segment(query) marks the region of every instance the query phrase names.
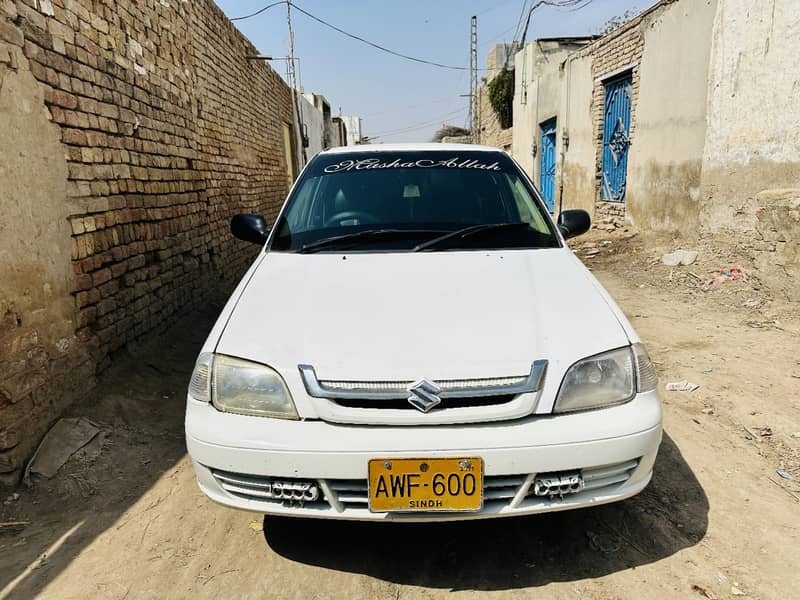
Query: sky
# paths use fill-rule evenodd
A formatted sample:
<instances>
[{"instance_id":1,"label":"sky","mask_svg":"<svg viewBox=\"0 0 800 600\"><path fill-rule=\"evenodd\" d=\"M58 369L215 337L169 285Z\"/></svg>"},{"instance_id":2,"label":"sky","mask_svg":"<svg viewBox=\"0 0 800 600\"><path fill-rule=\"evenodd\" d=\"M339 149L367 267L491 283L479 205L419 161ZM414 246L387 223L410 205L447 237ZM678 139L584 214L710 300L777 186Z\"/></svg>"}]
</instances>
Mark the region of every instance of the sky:
<instances>
[{"instance_id":1,"label":"sky","mask_svg":"<svg viewBox=\"0 0 800 600\"><path fill-rule=\"evenodd\" d=\"M469 98L460 96L469 93L469 71L446 69L413 62L384 53L332 30L293 9L292 17L299 81L305 92L320 93L326 97L334 113L362 116L362 133L384 143L428 141L443 123L466 126ZM524 0L292 0L297 6L344 30L401 53L453 66L469 67L470 16L476 15L478 23L478 66L484 69L488 52L495 44L511 40L520 17ZM609 19L630 9L642 11L656 0L593 0L584 8L574 11L544 6L533 13L527 38L596 34ZM250 19L236 21L236 25L262 53L278 57L288 55L288 37L286 8L280 4ZM229 17L237 17L255 12L275 0L215 0ZM272 66L285 77L285 62L275 61Z\"/></svg>"}]
</instances>

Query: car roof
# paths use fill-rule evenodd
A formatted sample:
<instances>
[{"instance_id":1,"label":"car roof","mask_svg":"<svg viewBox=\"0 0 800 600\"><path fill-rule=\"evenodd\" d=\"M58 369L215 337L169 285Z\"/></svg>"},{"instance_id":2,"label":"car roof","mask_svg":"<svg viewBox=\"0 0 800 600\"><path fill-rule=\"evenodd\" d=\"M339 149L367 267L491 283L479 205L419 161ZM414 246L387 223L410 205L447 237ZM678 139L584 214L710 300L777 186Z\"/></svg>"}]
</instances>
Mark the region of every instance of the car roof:
<instances>
[{"instance_id":1,"label":"car roof","mask_svg":"<svg viewBox=\"0 0 800 600\"><path fill-rule=\"evenodd\" d=\"M324 151L319 154L338 154L371 152L388 153L402 151L433 151L452 152L475 151L500 153L504 151L496 147L471 144L443 143L406 143L384 144L369 144L335 147Z\"/></svg>"}]
</instances>

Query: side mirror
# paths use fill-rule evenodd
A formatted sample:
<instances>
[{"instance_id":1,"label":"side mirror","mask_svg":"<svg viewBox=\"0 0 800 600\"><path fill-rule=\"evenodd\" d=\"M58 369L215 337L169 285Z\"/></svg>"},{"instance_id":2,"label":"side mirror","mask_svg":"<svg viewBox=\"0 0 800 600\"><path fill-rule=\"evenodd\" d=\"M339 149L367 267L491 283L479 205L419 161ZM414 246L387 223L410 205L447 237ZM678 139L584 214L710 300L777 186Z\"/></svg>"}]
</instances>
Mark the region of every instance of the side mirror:
<instances>
[{"instance_id":1,"label":"side mirror","mask_svg":"<svg viewBox=\"0 0 800 600\"><path fill-rule=\"evenodd\" d=\"M269 234L269 228L266 221L261 215L253 214L237 214L231 220L230 227L232 235L238 239L262 245L266 242Z\"/></svg>"},{"instance_id":2,"label":"side mirror","mask_svg":"<svg viewBox=\"0 0 800 600\"><path fill-rule=\"evenodd\" d=\"M591 218L586 210L578 209L563 210L558 217L558 226L563 236L567 239L578 236L588 231L591 225Z\"/></svg>"}]
</instances>

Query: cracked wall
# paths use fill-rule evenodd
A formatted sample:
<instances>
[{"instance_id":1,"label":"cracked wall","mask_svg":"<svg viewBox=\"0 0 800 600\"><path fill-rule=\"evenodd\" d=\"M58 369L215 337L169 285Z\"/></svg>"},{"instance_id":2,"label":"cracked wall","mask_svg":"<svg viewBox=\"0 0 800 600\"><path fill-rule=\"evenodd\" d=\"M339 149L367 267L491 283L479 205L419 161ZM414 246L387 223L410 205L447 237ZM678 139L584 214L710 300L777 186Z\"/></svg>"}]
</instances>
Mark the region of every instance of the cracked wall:
<instances>
[{"instance_id":1,"label":"cracked wall","mask_svg":"<svg viewBox=\"0 0 800 600\"><path fill-rule=\"evenodd\" d=\"M699 219L704 232L734 240L743 250L752 254L762 280L791 299L800 300L800 263L797 200L800 196L800 70L795 43L800 26L800 13L795 0L724 0L719 4L714 23L708 97L708 122L701 177L702 206Z\"/></svg>"}]
</instances>

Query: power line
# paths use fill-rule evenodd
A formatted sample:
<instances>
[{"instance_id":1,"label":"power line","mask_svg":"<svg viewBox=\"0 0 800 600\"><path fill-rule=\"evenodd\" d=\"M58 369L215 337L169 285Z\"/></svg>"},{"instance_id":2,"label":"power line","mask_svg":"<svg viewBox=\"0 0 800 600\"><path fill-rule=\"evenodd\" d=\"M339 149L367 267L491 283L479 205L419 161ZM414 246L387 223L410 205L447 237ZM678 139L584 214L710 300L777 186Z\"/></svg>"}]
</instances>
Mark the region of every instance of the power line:
<instances>
[{"instance_id":1,"label":"power line","mask_svg":"<svg viewBox=\"0 0 800 600\"><path fill-rule=\"evenodd\" d=\"M415 57L398 52L385 47L348 32L306 11L295 4L291 3L292 6L300 12L320 23L346 36L366 44L377 49L392 55L415 62L452 70L468 70L468 67L463 67L448 65Z\"/></svg>"},{"instance_id":2,"label":"power line","mask_svg":"<svg viewBox=\"0 0 800 600\"><path fill-rule=\"evenodd\" d=\"M469 67L454 66L412 56L393 50L354 34L348 32L303 9L294 3L288 2L291 6L308 17L329 28L341 34L356 40L384 52L407 60L440 68L454 70L464 71L469 70ZM236 21L250 18L256 16L270 8L277 5L286 3L286 0L282 2L275 2L264 7L254 13L231 19L232 21Z\"/></svg>"},{"instance_id":3,"label":"power line","mask_svg":"<svg viewBox=\"0 0 800 600\"><path fill-rule=\"evenodd\" d=\"M513 35L512 40L517 40L522 28L523 19L525 18L525 14L528 2L528 0L525 0L523 3L521 12L520 13L517 24L514 30L514 34Z\"/></svg>"},{"instance_id":4,"label":"power line","mask_svg":"<svg viewBox=\"0 0 800 600\"><path fill-rule=\"evenodd\" d=\"M521 45L524 47L525 42L532 15L535 10L542 6L550 6L556 8L567 8L571 12L581 9L590 4L594 0L538 0L537 2L533 3L528 11L521 37Z\"/></svg>"},{"instance_id":5,"label":"power line","mask_svg":"<svg viewBox=\"0 0 800 600\"><path fill-rule=\"evenodd\" d=\"M274 2L266 6L253 13L246 15L229 19L232 21L235 21L247 19L258 15L275 6L285 3L285 0L279 0L281 1Z\"/></svg>"},{"instance_id":6,"label":"power line","mask_svg":"<svg viewBox=\"0 0 800 600\"><path fill-rule=\"evenodd\" d=\"M436 124L449 117L455 116L466 111L466 108L462 108L442 115L431 121L406 126L398 129L381 132L375 135L369 135L370 139L375 139L379 137L386 137L409 132Z\"/></svg>"}]
</instances>

